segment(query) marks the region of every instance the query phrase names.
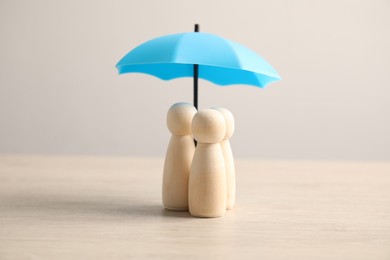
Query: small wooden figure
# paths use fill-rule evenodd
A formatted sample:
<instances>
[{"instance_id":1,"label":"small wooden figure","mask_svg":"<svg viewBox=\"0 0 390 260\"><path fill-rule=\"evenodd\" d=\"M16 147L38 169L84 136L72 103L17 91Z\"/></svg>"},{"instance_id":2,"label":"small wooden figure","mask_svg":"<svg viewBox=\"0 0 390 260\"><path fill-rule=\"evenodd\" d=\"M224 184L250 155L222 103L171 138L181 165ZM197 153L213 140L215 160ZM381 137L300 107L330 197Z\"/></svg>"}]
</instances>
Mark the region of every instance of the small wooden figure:
<instances>
[{"instance_id":1,"label":"small wooden figure","mask_svg":"<svg viewBox=\"0 0 390 260\"><path fill-rule=\"evenodd\" d=\"M231 138L234 132L235 127L233 114L228 110L224 108L214 108L222 113L225 119L226 125L226 132L224 137L221 143L221 147L223 152L225 163L227 178L227 210L232 209L235 203L236 185L235 170L234 159L229 139Z\"/></svg>"},{"instance_id":2,"label":"small wooden figure","mask_svg":"<svg viewBox=\"0 0 390 260\"><path fill-rule=\"evenodd\" d=\"M192 123L192 132L194 137L198 142L191 167L189 182L189 210L192 215L199 217L219 217L225 214L226 210L226 189L227 185L226 174L226 170L222 151L220 143L224 138L226 129L224 116L219 111L212 109L202 109L194 117Z\"/></svg>"},{"instance_id":3,"label":"small wooden figure","mask_svg":"<svg viewBox=\"0 0 390 260\"><path fill-rule=\"evenodd\" d=\"M188 103L176 103L170 107L167 116L167 124L168 128L172 134L166 154L164 166L162 190L162 197L164 208L171 210L188 210L188 186L190 169L195 149L193 138L191 132L191 126L192 120L197 111L193 105Z\"/></svg>"}]
</instances>

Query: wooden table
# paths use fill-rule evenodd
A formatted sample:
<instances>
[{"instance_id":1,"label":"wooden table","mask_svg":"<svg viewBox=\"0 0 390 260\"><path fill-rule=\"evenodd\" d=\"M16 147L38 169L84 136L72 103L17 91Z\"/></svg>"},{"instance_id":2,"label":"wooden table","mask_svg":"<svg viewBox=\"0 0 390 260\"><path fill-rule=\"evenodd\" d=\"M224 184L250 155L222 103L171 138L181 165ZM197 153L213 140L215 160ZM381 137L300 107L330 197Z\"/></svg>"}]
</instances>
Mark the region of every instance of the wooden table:
<instances>
[{"instance_id":1,"label":"wooden table","mask_svg":"<svg viewBox=\"0 0 390 260\"><path fill-rule=\"evenodd\" d=\"M95 259L256 259L355 259L390 259L390 163L275 161L237 161L237 206L223 217L214 219L201 219L190 216L188 212L175 212L163 210L161 203L161 184L163 159L139 158L21 156L4 156L0 157L0 259Z\"/></svg>"}]
</instances>

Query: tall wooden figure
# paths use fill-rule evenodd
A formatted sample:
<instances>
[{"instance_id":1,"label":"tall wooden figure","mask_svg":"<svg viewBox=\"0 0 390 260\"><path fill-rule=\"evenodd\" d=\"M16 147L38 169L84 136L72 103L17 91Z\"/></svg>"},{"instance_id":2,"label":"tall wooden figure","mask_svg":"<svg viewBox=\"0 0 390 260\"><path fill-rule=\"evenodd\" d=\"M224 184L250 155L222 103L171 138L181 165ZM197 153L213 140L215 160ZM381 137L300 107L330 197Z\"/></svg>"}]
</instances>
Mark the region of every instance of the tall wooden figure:
<instances>
[{"instance_id":1,"label":"tall wooden figure","mask_svg":"<svg viewBox=\"0 0 390 260\"><path fill-rule=\"evenodd\" d=\"M187 103L176 103L170 107L167 116L167 124L168 128L172 134L166 154L164 166L162 190L162 197L164 208L171 210L188 210L188 186L190 169L195 149L195 147L191 132L191 123L196 111L195 107L191 104Z\"/></svg>"},{"instance_id":2,"label":"tall wooden figure","mask_svg":"<svg viewBox=\"0 0 390 260\"><path fill-rule=\"evenodd\" d=\"M189 182L189 210L192 215L199 217L219 217L225 214L226 210L226 189L227 185L225 164L220 143L225 135L226 128L225 124L225 120L223 116L219 111L211 109L202 109L194 117L192 123L192 132L194 137L198 142L191 167Z\"/></svg>"},{"instance_id":3,"label":"tall wooden figure","mask_svg":"<svg viewBox=\"0 0 390 260\"><path fill-rule=\"evenodd\" d=\"M226 125L226 132L224 137L221 143L221 146L225 162L226 171L227 177L227 210L232 209L235 203L236 185L235 170L234 159L229 139L231 138L234 132L235 127L233 114L228 110L224 108L214 108L222 113L225 119Z\"/></svg>"}]
</instances>

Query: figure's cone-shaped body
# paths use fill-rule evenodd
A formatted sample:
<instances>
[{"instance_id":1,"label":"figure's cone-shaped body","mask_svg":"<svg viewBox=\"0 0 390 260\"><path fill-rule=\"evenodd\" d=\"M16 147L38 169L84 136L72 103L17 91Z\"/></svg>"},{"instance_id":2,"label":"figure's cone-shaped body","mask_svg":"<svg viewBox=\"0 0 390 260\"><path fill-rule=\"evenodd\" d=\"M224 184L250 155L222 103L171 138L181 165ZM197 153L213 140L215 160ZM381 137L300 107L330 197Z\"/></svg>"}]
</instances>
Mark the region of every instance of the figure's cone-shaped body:
<instances>
[{"instance_id":1,"label":"figure's cone-shaped body","mask_svg":"<svg viewBox=\"0 0 390 260\"><path fill-rule=\"evenodd\" d=\"M234 159L232 151L230 144L230 139L233 135L235 126L233 114L228 110L224 108L214 108L222 113L225 119L226 125L226 132L224 137L221 143L221 146L224 158L226 168L227 182L227 208L228 210L233 208L235 204L236 184L235 170Z\"/></svg>"},{"instance_id":2,"label":"figure's cone-shaped body","mask_svg":"<svg viewBox=\"0 0 390 260\"><path fill-rule=\"evenodd\" d=\"M165 159L163 177L162 194L163 204L166 209L173 210L188 210L188 188L190 168L194 154L195 148L194 142L191 133L191 123L196 111L195 107L188 103L175 103L169 110L167 116L167 126L172 134L167 151Z\"/></svg>"},{"instance_id":3,"label":"figure's cone-shaped body","mask_svg":"<svg viewBox=\"0 0 390 260\"><path fill-rule=\"evenodd\" d=\"M191 214L198 217L219 217L225 214L226 210L226 184L227 186L225 164L220 143L225 135L226 130L224 116L219 112L212 109L205 109L199 111L194 117L192 123L192 132L194 137L198 142L191 167L189 183L189 209Z\"/></svg>"}]
</instances>

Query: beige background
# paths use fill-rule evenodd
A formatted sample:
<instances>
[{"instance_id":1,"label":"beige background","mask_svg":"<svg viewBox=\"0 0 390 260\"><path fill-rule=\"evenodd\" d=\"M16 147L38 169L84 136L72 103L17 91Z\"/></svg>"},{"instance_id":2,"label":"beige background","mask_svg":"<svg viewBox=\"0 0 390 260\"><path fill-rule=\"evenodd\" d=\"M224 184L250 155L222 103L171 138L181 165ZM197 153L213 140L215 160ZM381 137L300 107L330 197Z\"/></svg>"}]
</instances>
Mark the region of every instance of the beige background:
<instances>
[{"instance_id":1,"label":"beige background","mask_svg":"<svg viewBox=\"0 0 390 260\"><path fill-rule=\"evenodd\" d=\"M390 0L289 1L285 0L253 1L170 0L160 1L96 1L92 0L74 1L30 1L0 0L0 153L69 154L90 154L148 156L163 156L170 135L165 126L165 114L171 104L178 101L192 101L192 79L180 79L166 82L143 74L117 75L115 65L119 59L135 46L147 40L164 34L191 31L195 22L201 23L201 31L214 33L239 42L253 49L270 62L284 79L264 89L240 86L222 88L200 80L200 107L223 106L231 110L236 117L237 131L231 142L236 156L252 158L390 160Z\"/></svg>"}]
</instances>

